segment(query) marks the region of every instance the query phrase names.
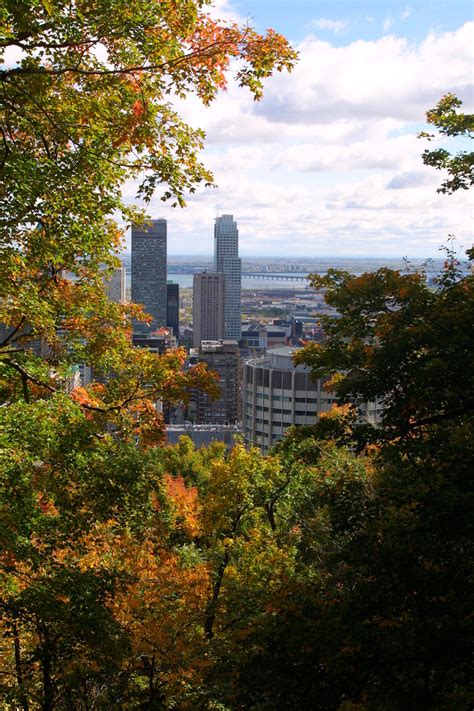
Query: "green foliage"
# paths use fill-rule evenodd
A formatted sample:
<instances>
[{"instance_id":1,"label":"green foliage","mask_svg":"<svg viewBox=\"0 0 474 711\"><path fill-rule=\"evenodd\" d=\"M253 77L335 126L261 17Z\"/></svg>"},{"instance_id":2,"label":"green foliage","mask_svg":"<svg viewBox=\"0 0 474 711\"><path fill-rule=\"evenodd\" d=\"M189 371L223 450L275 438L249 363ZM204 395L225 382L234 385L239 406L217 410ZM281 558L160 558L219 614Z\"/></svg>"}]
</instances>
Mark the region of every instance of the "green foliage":
<instances>
[{"instance_id":1,"label":"green foliage","mask_svg":"<svg viewBox=\"0 0 474 711\"><path fill-rule=\"evenodd\" d=\"M197 451L187 438L174 447L162 446L162 422L153 404L157 398L178 402L195 386L215 392L215 384L203 370L182 371L185 354L178 350L160 357L131 348L130 318L143 318L136 307L109 304L103 296L101 268L112 269L121 236L112 216L118 211L127 221L143 218L121 203L122 181L146 173L139 192L147 199L160 183L165 195L181 204L187 191L212 178L196 158L203 136L181 122L169 99L193 91L207 104L224 85L229 60L243 60L236 78L259 98L263 79L274 69L290 68L296 55L272 30L264 36L210 19L204 2L137 1L70 5L52 1L10 4L3 13L2 47L15 45L25 53L18 66L2 69L2 228L4 237L0 284L0 318L5 324L1 345L0 526L2 591L1 692L5 709L102 709L265 710L311 708L332 710L465 709L471 702L473 512L472 275L462 275L451 255L434 291L418 276L384 270L357 278L331 270L325 278L312 277L341 318L325 319L326 343L306 347L299 358L318 375L332 374L332 384L343 402L312 427L293 430L268 458L239 444L229 452L219 443ZM470 117L454 112L460 102L448 96L430 118L445 135L465 135L471 128ZM378 431L358 423L357 403L375 397L385 402L384 420ZM93 366L101 380L84 389L71 385L72 367L80 361ZM468 186L465 162L446 164L455 176L447 191Z\"/></svg>"},{"instance_id":2,"label":"green foliage","mask_svg":"<svg viewBox=\"0 0 474 711\"><path fill-rule=\"evenodd\" d=\"M441 193L451 194L460 189L468 190L474 183L474 152L460 151L452 156L444 147L432 150L426 149L422 156L424 164L433 167L438 170L447 170L448 177L437 190ZM448 93L440 99L436 107L427 112L426 116L427 122L439 130L437 135L425 132L420 132L419 137L430 140L439 140L439 137L453 137L474 138L474 114L457 113L457 109L463 104L453 93Z\"/></svg>"},{"instance_id":3,"label":"green foliage","mask_svg":"<svg viewBox=\"0 0 474 711\"><path fill-rule=\"evenodd\" d=\"M432 290L426 285L424 274L404 274L386 269L356 277L332 270L324 277L312 276L314 288L325 288L327 303L336 308L341 318L321 317L327 338L323 344L310 344L297 354L297 360L310 366L315 376L333 375L332 386L342 401L358 403L378 398L384 402L383 422L378 434L389 438L414 432L425 425L471 415L474 408L471 357L474 347L472 324L474 316L473 278L470 273L461 277L457 263L449 254L445 269L438 279L437 289Z\"/></svg>"},{"instance_id":4,"label":"green foliage","mask_svg":"<svg viewBox=\"0 0 474 711\"><path fill-rule=\"evenodd\" d=\"M180 708L203 680L208 641L221 623L220 587L229 596L225 582L227 539L245 548L239 526L233 530L241 496L250 510L241 527L247 532L259 524L255 490L228 486L228 510L215 491L209 494L209 510L215 530L206 530L199 497L206 498L209 472L218 472L223 487L248 465L255 476L258 458L239 451L229 463L222 449L210 448L202 457L184 442L176 450L181 466L187 464L203 488L165 470L165 461L177 455L156 449L163 441L163 419L155 406L157 400L180 403L194 387L217 393L216 381L200 366L185 371L185 352L178 349L160 356L131 346L131 319L147 319L139 306L111 304L104 295L103 278L116 266L124 235L117 222L144 222L145 213L123 203L121 191L125 180L138 181L138 196L148 202L156 189L176 206L201 184L212 184L212 174L198 161L205 134L183 123L172 102L194 92L207 106L226 85L231 60L239 60L237 81L259 99L265 77L292 66L297 56L282 36L269 29L265 35L210 18L208 2L140 0L72 4L50 1L7 3L1 14L0 54L14 46L21 54L17 65L1 67L0 185L2 250L0 264L0 387L2 431L1 528L2 614L1 693L6 708ZM78 362L92 368L97 381L79 388L74 374Z\"/></svg>"},{"instance_id":5,"label":"green foliage","mask_svg":"<svg viewBox=\"0 0 474 711\"><path fill-rule=\"evenodd\" d=\"M259 98L263 79L276 70L291 69L297 56L283 37L270 29L263 37L249 27L242 28L210 18L206 2L140 0L71 4L55 1L6 3L0 37L0 54L12 47L22 53L17 64L0 69L1 96L0 223L2 238L0 275L1 371L4 399L33 398L70 389L71 367L79 362L91 367L108 384L103 392L93 388L79 395L84 406L112 414L124 410L124 404L132 406L132 419L145 419L147 433L159 432L160 418L149 409L134 407L147 399L143 383L177 401L185 397L186 387L204 387L206 379L198 368L183 389L176 380L184 357L176 354L174 364L131 349L130 319L146 319L138 306L112 304L105 298L102 280L118 263L116 256L122 246L123 233L116 220L144 222L144 213L123 203L121 191L125 180L138 180L138 195L148 202L156 188L162 191L162 198L184 206L185 197L200 184L211 184L212 175L197 159L204 140L204 133L183 123L171 100L193 93L208 105L226 85L230 60L242 61L236 80ZM120 428L123 424L113 417L107 425ZM106 377L120 372L120 380Z\"/></svg>"}]
</instances>

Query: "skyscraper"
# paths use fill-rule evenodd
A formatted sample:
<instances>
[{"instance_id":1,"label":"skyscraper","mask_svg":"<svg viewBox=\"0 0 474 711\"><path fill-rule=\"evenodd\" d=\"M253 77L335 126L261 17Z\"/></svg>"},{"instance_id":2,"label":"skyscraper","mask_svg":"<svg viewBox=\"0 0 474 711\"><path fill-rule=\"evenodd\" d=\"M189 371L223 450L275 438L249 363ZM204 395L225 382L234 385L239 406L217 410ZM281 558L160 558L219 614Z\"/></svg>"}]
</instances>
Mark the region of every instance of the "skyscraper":
<instances>
[{"instance_id":1,"label":"skyscraper","mask_svg":"<svg viewBox=\"0 0 474 711\"><path fill-rule=\"evenodd\" d=\"M167 223L165 219L156 219L147 224L132 226L132 278L131 293L132 301L142 305L146 314L152 315L152 321L149 325L142 322L134 322L134 329L136 333L148 334L167 324Z\"/></svg>"},{"instance_id":2,"label":"skyscraper","mask_svg":"<svg viewBox=\"0 0 474 711\"><path fill-rule=\"evenodd\" d=\"M179 284L171 282L167 282L167 326L172 329L173 335L179 340Z\"/></svg>"},{"instance_id":3,"label":"skyscraper","mask_svg":"<svg viewBox=\"0 0 474 711\"><path fill-rule=\"evenodd\" d=\"M224 338L239 340L241 336L241 261L238 256L238 233L237 224L233 219L233 215L223 215L216 218L214 230L214 257L215 271L224 275L224 290L225 294L224 305Z\"/></svg>"},{"instance_id":4,"label":"skyscraper","mask_svg":"<svg viewBox=\"0 0 474 711\"><path fill-rule=\"evenodd\" d=\"M205 272L194 275L193 284L193 346L198 349L203 341L218 341L223 339L224 335L224 275L220 273L211 273Z\"/></svg>"}]
</instances>

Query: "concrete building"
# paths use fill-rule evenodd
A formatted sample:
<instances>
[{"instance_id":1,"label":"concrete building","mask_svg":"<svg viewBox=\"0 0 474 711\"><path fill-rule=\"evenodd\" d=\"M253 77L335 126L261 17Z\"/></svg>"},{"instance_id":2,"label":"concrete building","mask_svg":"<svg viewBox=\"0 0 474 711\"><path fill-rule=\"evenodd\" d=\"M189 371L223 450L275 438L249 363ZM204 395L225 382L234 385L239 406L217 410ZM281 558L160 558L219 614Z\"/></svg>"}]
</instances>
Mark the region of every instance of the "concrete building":
<instances>
[{"instance_id":1,"label":"concrete building","mask_svg":"<svg viewBox=\"0 0 474 711\"><path fill-rule=\"evenodd\" d=\"M294 366L292 356L299 348L286 346L269 350L264 357L250 359L243 365L242 399L242 429L246 443L258 447L265 453L282 438L288 428L294 425L308 425L315 424L321 413L329 411L337 400L334 393L324 390L324 379L312 380L309 369L303 365ZM380 403L366 403L360 409L360 418L374 424L378 423L382 408Z\"/></svg>"},{"instance_id":2,"label":"concrete building","mask_svg":"<svg viewBox=\"0 0 474 711\"><path fill-rule=\"evenodd\" d=\"M125 268L122 266L117 268L109 275L103 277L104 286L104 290L108 298L114 303L123 304L126 300L126 275Z\"/></svg>"},{"instance_id":3,"label":"concrete building","mask_svg":"<svg viewBox=\"0 0 474 711\"><path fill-rule=\"evenodd\" d=\"M241 408L240 385L241 364L238 343L234 340L223 340L219 341L202 341L197 356L197 362L206 363L209 370L217 372L219 379L220 395L218 399L213 401L203 392L195 391L189 409L190 419L194 420L196 424L234 424L240 421Z\"/></svg>"},{"instance_id":4,"label":"concrete building","mask_svg":"<svg viewBox=\"0 0 474 711\"><path fill-rule=\"evenodd\" d=\"M241 347L250 350L263 350L270 348L287 345L289 344L291 336L291 323L284 324L277 323L246 322L242 324L241 333Z\"/></svg>"},{"instance_id":5,"label":"concrete building","mask_svg":"<svg viewBox=\"0 0 474 711\"><path fill-rule=\"evenodd\" d=\"M193 346L198 349L203 341L218 341L224 339L224 275L220 273L211 273L205 272L200 274L195 274L193 280Z\"/></svg>"},{"instance_id":6,"label":"concrete building","mask_svg":"<svg viewBox=\"0 0 474 711\"><path fill-rule=\"evenodd\" d=\"M131 256L131 296L133 302L143 305L144 311L152 317L152 321L149 325L142 322L134 322L134 329L136 333L147 334L167 325L167 223L165 219L156 219L142 226L132 225Z\"/></svg>"},{"instance_id":7,"label":"concrete building","mask_svg":"<svg viewBox=\"0 0 474 711\"><path fill-rule=\"evenodd\" d=\"M171 282L167 282L167 326L172 329L173 335L179 340L179 284Z\"/></svg>"},{"instance_id":8,"label":"concrete building","mask_svg":"<svg viewBox=\"0 0 474 711\"><path fill-rule=\"evenodd\" d=\"M239 341L241 334L241 260L238 256L238 233L237 224L233 219L233 215L223 215L216 218L214 230L214 265L215 271L224 275L224 289L225 293L224 306L224 338Z\"/></svg>"}]
</instances>

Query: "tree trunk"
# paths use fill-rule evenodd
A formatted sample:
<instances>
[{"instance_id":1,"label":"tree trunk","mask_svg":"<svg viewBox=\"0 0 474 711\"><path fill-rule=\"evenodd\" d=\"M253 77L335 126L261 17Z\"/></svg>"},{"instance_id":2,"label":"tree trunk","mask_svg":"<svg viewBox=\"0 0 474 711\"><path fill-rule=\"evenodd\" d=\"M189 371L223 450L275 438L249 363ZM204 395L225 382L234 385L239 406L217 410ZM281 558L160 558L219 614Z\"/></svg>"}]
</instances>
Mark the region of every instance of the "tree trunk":
<instances>
[{"instance_id":1,"label":"tree trunk","mask_svg":"<svg viewBox=\"0 0 474 711\"><path fill-rule=\"evenodd\" d=\"M218 569L213 587L212 597L207 606L205 618L204 630L207 638L211 640L214 635L213 630L216 614L217 604L224 574L229 560L229 554L226 549L224 556Z\"/></svg>"},{"instance_id":2,"label":"tree trunk","mask_svg":"<svg viewBox=\"0 0 474 711\"><path fill-rule=\"evenodd\" d=\"M24 711L29 711L29 704L25 692L23 681L23 672L21 658L21 651L19 634L16 622L12 623L14 645L15 665L17 681L19 689L21 706Z\"/></svg>"}]
</instances>

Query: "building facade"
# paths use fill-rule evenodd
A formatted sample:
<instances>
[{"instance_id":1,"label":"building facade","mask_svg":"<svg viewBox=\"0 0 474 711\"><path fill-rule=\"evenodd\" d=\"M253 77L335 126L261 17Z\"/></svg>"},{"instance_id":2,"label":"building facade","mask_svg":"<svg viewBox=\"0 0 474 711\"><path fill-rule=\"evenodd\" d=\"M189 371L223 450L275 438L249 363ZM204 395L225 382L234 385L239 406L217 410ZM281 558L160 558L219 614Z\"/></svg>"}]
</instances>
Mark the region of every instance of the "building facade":
<instances>
[{"instance_id":1,"label":"building facade","mask_svg":"<svg viewBox=\"0 0 474 711\"><path fill-rule=\"evenodd\" d=\"M239 235L237 225L232 215L223 215L216 218L214 229L214 265L215 271L224 275L224 289L225 293L224 304L224 338L239 340L241 336L241 260L238 256L238 239Z\"/></svg>"},{"instance_id":2,"label":"building facade","mask_svg":"<svg viewBox=\"0 0 474 711\"><path fill-rule=\"evenodd\" d=\"M167 223L165 219L156 219L145 225L132 225L131 254L131 293L132 301L143 306L145 312L151 316L152 320L149 325L138 321L134 322L134 332L144 334L153 333L156 329L167 326Z\"/></svg>"},{"instance_id":3,"label":"building facade","mask_svg":"<svg viewBox=\"0 0 474 711\"><path fill-rule=\"evenodd\" d=\"M174 336L179 340L179 284L170 282L167 282L167 325L172 331Z\"/></svg>"},{"instance_id":4,"label":"building facade","mask_svg":"<svg viewBox=\"0 0 474 711\"><path fill-rule=\"evenodd\" d=\"M122 266L115 269L110 275L104 276L103 280L104 284L104 290L109 300L115 303L122 304L126 302L126 275L125 268Z\"/></svg>"},{"instance_id":5,"label":"building facade","mask_svg":"<svg viewBox=\"0 0 474 711\"><path fill-rule=\"evenodd\" d=\"M238 343L234 340L222 340L220 341L202 341L197 358L198 362L206 364L209 370L217 372L219 379L220 394L218 399L213 401L204 392L196 391L193 395L190 412L196 424L234 424L240 421L241 409L240 386L241 364Z\"/></svg>"},{"instance_id":6,"label":"building facade","mask_svg":"<svg viewBox=\"0 0 474 711\"><path fill-rule=\"evenodd\" d=\"M175 424L170 425L166 427L167 441L171 444L177 444L182 436L190 437L196 448L209 446L213 442L222 442L229 450L235 443L235 438L241 434L240 427L236 425L208 424L210 425L188 423L179 425Z\"/></svg>"},{"instance_id":7,"label":"building facade","mask_svg":"<svg viewBox=\"0 0 474 711\"><path fill-rule=\"evenodd\" d=\"M286 346L269 350L264 357L250 359L243 365L242 399L242 427L245 443L258 447L265 453L280 440L291 426L315 424L321 413L328 412L337 400L334 394L324 389L325 379L313 380L309 369L303 365L294 366L292 354L299 348ZM361 419L376 424L379 420L382 408L380 403L365 403L360 409Z\"/></svg>"},{"instance_id":8,"label":"building facade","mask_svg":"<svg viewBox=\"0 0 474 711\"><path fill-rule=\"evenodd\" d=\"M205 273L195 274L193 280L193 346L198 349L203 341L216 341L224 339L224 275L220 273Z\"/></svg>"}]
</instances>

